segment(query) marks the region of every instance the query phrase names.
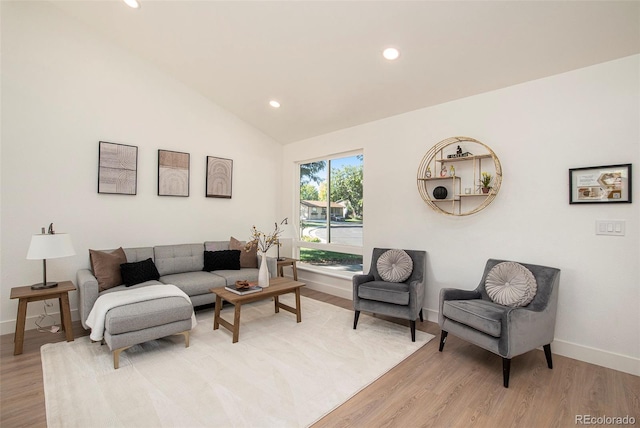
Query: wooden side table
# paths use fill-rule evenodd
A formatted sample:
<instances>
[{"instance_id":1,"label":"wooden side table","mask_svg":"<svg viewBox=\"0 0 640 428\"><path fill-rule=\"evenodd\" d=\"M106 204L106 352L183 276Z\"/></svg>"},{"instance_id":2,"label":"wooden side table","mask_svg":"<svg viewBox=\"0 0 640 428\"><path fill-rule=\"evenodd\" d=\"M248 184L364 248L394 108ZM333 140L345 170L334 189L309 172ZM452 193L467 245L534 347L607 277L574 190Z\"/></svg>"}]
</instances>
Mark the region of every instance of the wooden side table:
<instances>
[{"instance_id":1,"label":"wooden side table","mask_svg":"<svg viewBox=\"0 0 640 428\"><path fill-rule=\"evenodd\" d=\"M60 281L57 287L47 289L35 290L28 286L15 287L11 289L10 299L19 299L15 334L14 341L14 355L20 355L23 351L23 347L25 328L27 305L30 302L56 298L59 300L60 310L62 323L62 327L65 332L67 342L74 341L72 326L68 292L76 290L76 288L71 281Z\"/></svg>"},{"instance_id":2,"label":"wooden side table","mask_svg":"<svg viewBox=\"0 0 640 428\"><path fill-rule=\"evenodd\" d=\"M284 276L283 271L283 267L286 266L292 266L293 274L293 278L296 282L298 278L297 275L297 269L296 265L297 259L290 258L286 258L286 257L281 260L277 260L277 264L278 276L282 277Z\"/></svg>"}]
</instances>

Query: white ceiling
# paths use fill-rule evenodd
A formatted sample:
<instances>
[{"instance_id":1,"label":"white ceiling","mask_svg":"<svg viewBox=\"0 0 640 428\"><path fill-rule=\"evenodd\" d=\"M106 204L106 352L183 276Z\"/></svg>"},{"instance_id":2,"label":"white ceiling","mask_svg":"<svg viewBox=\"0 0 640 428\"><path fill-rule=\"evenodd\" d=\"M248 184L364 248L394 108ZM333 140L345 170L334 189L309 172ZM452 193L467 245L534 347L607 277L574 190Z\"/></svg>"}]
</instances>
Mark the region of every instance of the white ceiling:
<instances>
[{"instance_id":1,"label":"white ceiling","mask_svg":"<svg viewBox=\"0 0 640 428\"><path fill-rule=\"evenodd\" d=\"M290 1L176 1L141 0L141 9L132 10L119 1L72 1L52 0L53 4L126 49L155 64L187 85L283 144L371 121L634 54L640 53L640 1L635 1ZM402 56L393 63L382 58L381 51L387 46L399 47ZM273 97L282 103L281 109L273 109L267 104Z\"/></svg>"}]
</instances>

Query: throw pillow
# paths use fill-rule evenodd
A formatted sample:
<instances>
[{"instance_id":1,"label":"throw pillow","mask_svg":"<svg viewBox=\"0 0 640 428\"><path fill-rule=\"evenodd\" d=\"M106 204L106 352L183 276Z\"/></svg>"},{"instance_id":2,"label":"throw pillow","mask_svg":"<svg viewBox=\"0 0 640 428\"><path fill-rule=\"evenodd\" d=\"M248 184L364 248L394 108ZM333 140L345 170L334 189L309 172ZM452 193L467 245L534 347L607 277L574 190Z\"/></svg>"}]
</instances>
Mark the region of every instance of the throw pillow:
<instances>
[{"instance_id":1,"label":"throw pillow","mask_svg":"<svg viewBox=\"0 0 640 428\"><path fill-rule=\"evenodd\" d=\"M123 284L120 269L120 265L127 262L126 256L122 247L110 252L99 251L89 249L91 268L98 282L100 292L105 290Z\"/></svg>"},{"instance_id":2,"label":"throw pillow","mask_svg":"<svg viewBox=\"0 0 640 428\"><path fill-rule=\"evenodd\" d=\"M514 307L520 307L528 305L535 297L537 290L537 283L535 278L529 269L518 263L514 262L502 262L493 267L487 275L485 282L485 290L493 302L503 305Z\"/></svg>"},{"instance_id":3,"label":"throw pillow","mask_svg":"<svg viewBox=\"0 0 640 428\"><path fill-rule=\"evenodd\" d=\"M225 250L221 251L204 251L204 271L227 270L240 270L240 250Z\"/></svg>"},{"instance_id":4,"label":"throw pillow","mask_svg":"<svg viewBox=\"0 0 640 428\"><path fill-rule=\"evenodd\" d=\"M247 245L243 242L231 237L230 239L229 248L232 250L240 250L240 268L258 268L257 251L257 243L254 241L251 242L251 245L247 251Z\"/></svg>"},{"instance_id":5,"label":"throw pillow","mask_svg":"<svg viewBox=\"0 0 640 428\"><path fill-rule=\"evenodd\" d=\"M158 280L160 277L159 273L152 259L150 258L137 262L120 264L122 279L124 283L127 287L151 280Z\"/></svg>"},{"instance_id":6,"label":"throw pillow","mask_svg":"<svg viewBox=\"0 0 640 428\"><path fill-rule=\"evenodd\" d=\"M411 258L404 250L398 249L390 249L384 253L378 258L376 266L379 274L384 281L398 283L403 282L410 277L413 269L413 262Z\"/></svg>"}]
</instances>

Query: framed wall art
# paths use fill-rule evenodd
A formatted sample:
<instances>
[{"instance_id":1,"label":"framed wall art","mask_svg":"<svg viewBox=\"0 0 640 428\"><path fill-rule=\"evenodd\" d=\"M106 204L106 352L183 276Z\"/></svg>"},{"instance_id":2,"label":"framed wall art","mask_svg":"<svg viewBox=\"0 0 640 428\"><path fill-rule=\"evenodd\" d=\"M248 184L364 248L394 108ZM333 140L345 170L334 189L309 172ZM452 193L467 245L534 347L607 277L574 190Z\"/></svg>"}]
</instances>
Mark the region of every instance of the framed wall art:
<instances>
[{"instance_id":1,"label":"framed wall art","mask_svg":"<svg viewBox=\"0 0 640 428\"><path fill-rule=\"evenodd\" d=\"M593 167L575 168L569 170L570 204L599 203L632 203L632 164L621 164L619 165L613 165Z\"/></svg>"},{"instance_id":2,"label":"framed wall art","mask_svg":"<svg viewBox=\"0 0 640 428\"><path fill-rule=\"evenodd\" d=\"M229 159L207 156L206 175L206 197L223 198L231 199L232 195L232 182L233 160Z\"/></svg>"},{"instance_id":3,"label":"framed wall art","mask_svg":"<svg viewBox=\"0 0 640 428\"><path fill-rule=\"evenodd\" d=\"M190 154L186 153L164 150L158 150L158 196L174 196L189 197L190 166Z\"/></svg>"},{"instance_id":4,"label":"framed wall art","mask_svg":"<svg viewBox=\"0 0 640 428\"><path fill-rule=\"evenodd\" d=\"M137 189L137 163L138 147L128 145L99 141L98 193L132 195L136 195Z\"/></svg>"}]
</instances>

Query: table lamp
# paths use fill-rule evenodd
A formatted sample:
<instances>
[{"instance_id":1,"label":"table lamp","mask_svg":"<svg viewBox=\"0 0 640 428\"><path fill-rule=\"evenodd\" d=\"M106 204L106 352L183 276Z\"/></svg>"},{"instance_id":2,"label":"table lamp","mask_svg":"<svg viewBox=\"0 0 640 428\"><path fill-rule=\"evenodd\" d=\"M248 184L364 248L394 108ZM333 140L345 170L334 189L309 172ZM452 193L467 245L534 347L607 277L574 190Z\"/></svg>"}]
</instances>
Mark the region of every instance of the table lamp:
<instances>
[{"instance_id":1,"label":"table lamp","mask_svg":"<svg viewBox=\"0 0 640 428\"><path fill-rule=\"evenodd\" d=\"M55 287L59 284L56 282L47 282L46 273L46 259L66 257L76 255L71 240L70 235L62 233L55 233L53 230L53 223L51 223L47 234L42 227L42 233L38 235L33 235L31 241L26 258L29 260L37 260L42 259L43 263L43 282L31 286L32 289L45 289Z\"/></svg>"}]
</instances>

